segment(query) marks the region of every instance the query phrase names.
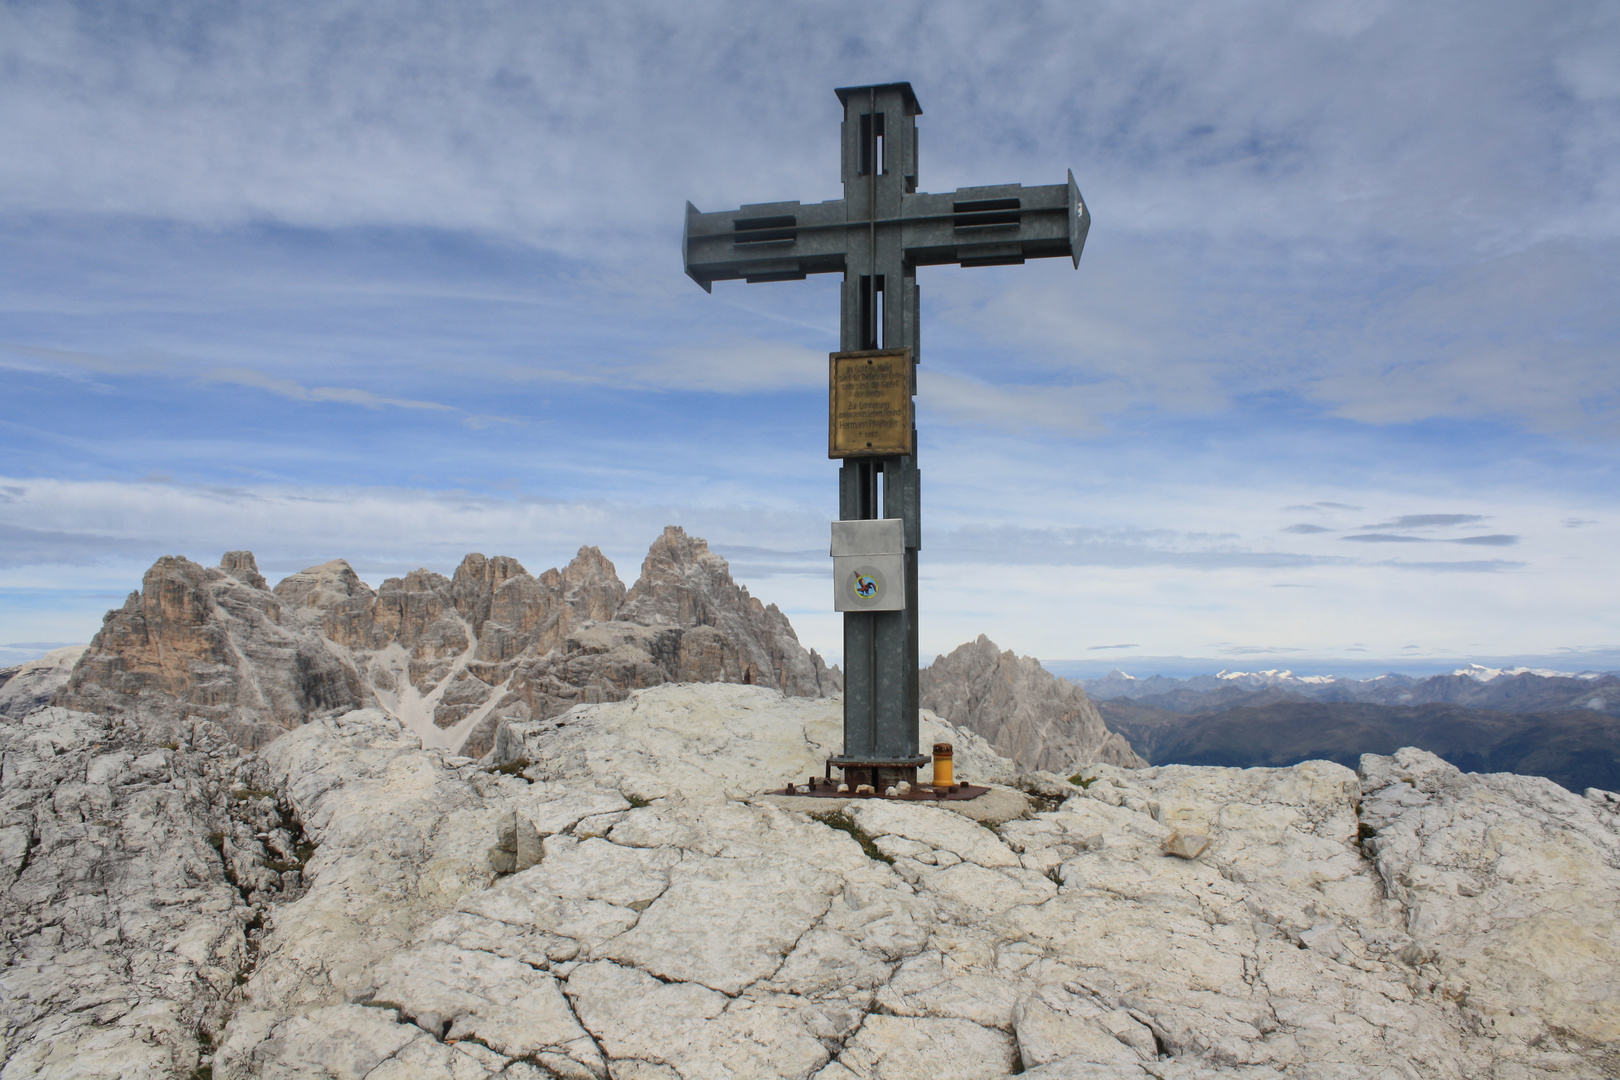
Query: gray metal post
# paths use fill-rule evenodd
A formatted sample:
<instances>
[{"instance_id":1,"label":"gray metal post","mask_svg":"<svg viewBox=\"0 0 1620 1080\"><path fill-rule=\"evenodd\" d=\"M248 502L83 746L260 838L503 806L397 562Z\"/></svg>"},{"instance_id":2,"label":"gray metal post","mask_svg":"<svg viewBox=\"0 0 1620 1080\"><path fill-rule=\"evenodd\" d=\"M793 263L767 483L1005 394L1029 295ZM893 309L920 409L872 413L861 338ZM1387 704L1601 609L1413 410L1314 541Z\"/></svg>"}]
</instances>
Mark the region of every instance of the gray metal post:
<instances>
[{"instance_id":1,"label":"gray metal post","mask_svg":"<svg viewBox=\"0 0 1620 1080\"><path fill-rule=\"evenodd\" d=\"M688 275L709 291L716 280L774 281L803 279L809 273L842 272L840 351L908 348L914 364L921 359L917 266L952 263L968 266L1017 264L1031 258L1069 255L1077 266L1091 218L1070 172L1067 184L1028 188L1013 183L933 194L918 193L916 117L922 113L909 82L837 89L845 113L841 135L843 199L805 206L796 201L747 205L735 211L701 213L688 203L682 255ZM883 786L914 777L926 758L919 753L918 690L918 552L921 547L920 479L914 430L910 455L845 458L840 471L840 519L903 519L906 610L846 612L844 753L830 761L851 781Z\"/></svg>"}]
</instances>

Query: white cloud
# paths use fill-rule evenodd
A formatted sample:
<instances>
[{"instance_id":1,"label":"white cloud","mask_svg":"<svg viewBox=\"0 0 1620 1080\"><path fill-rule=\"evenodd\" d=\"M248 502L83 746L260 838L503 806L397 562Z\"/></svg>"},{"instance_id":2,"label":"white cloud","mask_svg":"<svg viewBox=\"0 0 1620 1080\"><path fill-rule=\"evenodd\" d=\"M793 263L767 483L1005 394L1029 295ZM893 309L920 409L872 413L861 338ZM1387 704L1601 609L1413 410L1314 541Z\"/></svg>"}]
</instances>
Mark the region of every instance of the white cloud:
<instances>
[{"instance_id":1,"label":"white cloud","mask_svg":"<svg viewBox=\"0 0 1620 1080\"><path fill-rule=\"evenodd\" d=\"M1099 414L1107 411L1106 392L1102 402L1091 387L1072 386L988 384L923 366L918 372L918 404L925 417L931 412L956 425L985 426L1023 435L1044 429L1069 433L1097 432L1103 429Z\"/></svg>"}]
</instances>

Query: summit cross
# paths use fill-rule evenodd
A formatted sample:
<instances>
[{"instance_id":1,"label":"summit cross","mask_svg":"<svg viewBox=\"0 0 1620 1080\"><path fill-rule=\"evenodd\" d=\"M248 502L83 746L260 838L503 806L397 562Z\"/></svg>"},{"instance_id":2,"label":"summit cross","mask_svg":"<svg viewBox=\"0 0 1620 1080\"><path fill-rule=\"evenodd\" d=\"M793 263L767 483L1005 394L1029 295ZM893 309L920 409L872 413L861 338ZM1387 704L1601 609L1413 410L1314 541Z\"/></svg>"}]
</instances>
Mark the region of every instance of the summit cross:
<instances>
[{"instance_id":1,"label":"summit cross","mask_svg":"<svg viewBox=\"0 0 1620 1080\"><path fill-rule=\"evenodd\" d=\"M834 522L835 609L844 611L844 753L829 760L850 786L870 782L878 793L904 780L916 784L916 770L929 760L919 752L917 551L921 548L920 481L913 411L920 335L917 267L931 265L989 266L1019 264L1030 258L1069 256L1077 267L1091 219L1070 170L1067 183L1036 187L1006 184L931 194L918 191L916 118L922 112L909 82L837 89L845 113L840 132L844 198L808 205L793 201L745 205L734 211L703 213L687 203L683 244L684 271L708 292L715 281L742 279L750 283L800 280L813 273L842 272L840 352L832 355L829 457L839 460L839 522Z\"/></svg>"}]
</instances>

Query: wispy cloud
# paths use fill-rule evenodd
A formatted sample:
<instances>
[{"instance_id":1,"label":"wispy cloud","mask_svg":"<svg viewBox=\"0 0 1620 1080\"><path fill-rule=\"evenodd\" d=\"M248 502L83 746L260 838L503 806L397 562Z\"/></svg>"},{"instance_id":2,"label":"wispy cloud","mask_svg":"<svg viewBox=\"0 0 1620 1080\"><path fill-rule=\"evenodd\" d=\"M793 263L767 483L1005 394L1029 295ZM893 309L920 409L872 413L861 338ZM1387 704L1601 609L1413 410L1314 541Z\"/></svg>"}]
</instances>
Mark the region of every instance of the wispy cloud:
<instances>
[{"instance_id":1,"label":"wispy cloud","mask_svg":"<svg viewBox=\"0 0 1620 1080\"><path fill-rule=\"evenodd\" d=\"M1527 564L1521 561L1494 560L1446 561L1419 562L1395 560L1387 560L1374 565L1400 570L1441 573L1498 573L1525 568Z\"/></svg>"},{"instance_id":2,"label":"wispy cloud","mask_svg":"<svg viewBox=\"0 0 1620 1080\"><path fill-rule=\"evenodd\" d=\"M1391 520L1372 525L1360 526L1365 529L1411 528L1447 526L1476 523L1484 520L1483 516L1474 514L1432 514L1421 514L1401 515Z\"/></svg>"},{"instance_id":3,"label":"wispy cloud","mask_svg":"<svg viewBox=\"0 0 1620 1080\"><path fill-rule=\"evenodd\" d=\"M453 412L463 411L451 406L435 402L382 396L361 389L341 387L307 387L290 379L280 378L245 369L235 368L210 368L199 373L197 377L209 381L262 389L292 401L342 403L374 409L388 407Z\"/></svg>"},{"instance_id":4,"label":"wispy cloud","mask_svg":"<svg viewBox=\"0 0 1620 1080\"><path fill-rule=\"evenodd\" d=\"M494 423L520 423L517 419L470 413L464 409L439 402L382 395L361 388L334 386L307 386L293 379L241 367L200 365L173 358L145 358L124 360L77 351L0 342L0 351L36 358L49 364L87 369L110 375L185 378L207 383L232 385L265 391L287 400L309 403L345 404L371 409L394 408L431 411L455 414L470 426L479 427Z\"/></svg>"},{"instance_id":5,"label":"wispy cloud","mask_svg":"<svg viewBox=\"0 0 1620 1080\"><path fill-rule=\"evenodd\" d=\"M1510 546L1518 543L1520 538L1510 534L1494 534L1465 537L1451 537L1439 538L1380 533L1349 534L1341 538L1348 541L1368 543L1452 543L1482 546Z\"/></svg>"},{"instance_id":6,"label":"wispy cloud","mask_svg":"<svg viewBox=\"0 0 1620 1080\"><path fill-rule=\"evenodd\" d=\"M1307 523L1301 523L1283 528L1283 532L1295 534L1316 534L1320 533L1331 532L1332 530L1325 527Z\"/></svg>"}]
</instances>

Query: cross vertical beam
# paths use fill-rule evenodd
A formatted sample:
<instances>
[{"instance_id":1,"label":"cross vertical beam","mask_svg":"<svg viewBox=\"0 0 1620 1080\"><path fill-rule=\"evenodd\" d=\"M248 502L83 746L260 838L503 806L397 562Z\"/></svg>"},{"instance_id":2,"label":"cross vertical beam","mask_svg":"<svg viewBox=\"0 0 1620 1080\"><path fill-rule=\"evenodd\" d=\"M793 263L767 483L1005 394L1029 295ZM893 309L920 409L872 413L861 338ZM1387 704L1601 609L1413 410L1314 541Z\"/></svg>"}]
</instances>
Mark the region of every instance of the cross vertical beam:
<instances>
[{"instance_id":1,"label":"cross vertical beam","mask_svg":"<svg viewBox=\"0 0 1620 1080\"><path fill-rule=\"evenodd\" d=\"M1005 184L934 194L917 192L917 101L909 82L837 89L845 113L841 133L842 199L806 205L796 201L748 205L734 211L701 213L688 202L682 246L685 271L708 292L716 280L777 281L804 279L809 273L842 272L840 352L909 349L909 391L915 395L920 332L917 266L947 264L978 266L1020 264L1029 258L1069 256L1077 267L1091 218L1070 171L1066 184L1033 187ZM910 779L927 759L919 753L918 690L918 552L921 547L920 476L914 427L908 454L870 452L844 458L839 477L839 510L842 521L897 519L902 523L905 609L845 612L845 751L831 760L851 786L870 782L877 790Z\"/></svg>"},{"instance_id":2,"label":"cross vertical beam","mask_svg":"<svg viewBox=\"0 0 1620 1080\"><path fill-rule=\"evenodd\" d=\"M915 770L925 759L919 754L917 558L921 543L920 474L913 431L911 455L845 458L839 476L841 520L896 518L903 520L906 608L899 611L856 611L844 613L845 739L843 754L833 759L849 783L869 782L880 792L903 779L915 781ZM842 177L848 229L841 308L841 351L910 348L913 365L918 359L918 295L915 265L907 259L899 229L877 224L900 219L904 197L916 189L916 115L921 111L908 83L838 90L846 114L842 126ZM915 393L915 367L910 392Z\"/></svg>"}]
</instances>

